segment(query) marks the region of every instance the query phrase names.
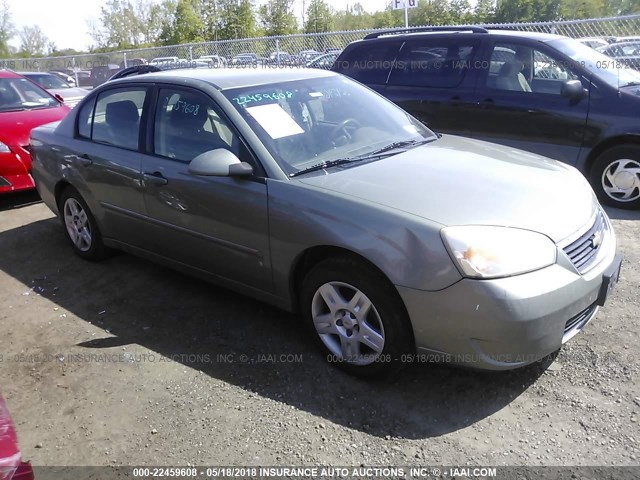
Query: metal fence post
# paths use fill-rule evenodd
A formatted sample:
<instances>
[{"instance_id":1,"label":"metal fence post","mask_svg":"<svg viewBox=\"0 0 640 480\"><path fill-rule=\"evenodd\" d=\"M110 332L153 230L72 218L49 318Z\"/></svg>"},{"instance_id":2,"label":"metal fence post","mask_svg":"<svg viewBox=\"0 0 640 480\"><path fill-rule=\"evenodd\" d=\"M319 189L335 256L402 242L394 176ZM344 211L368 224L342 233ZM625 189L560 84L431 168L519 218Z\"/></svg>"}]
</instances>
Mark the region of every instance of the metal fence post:
<instances>
[{"instance_id":1,"label":"metal fence post","mask_svg":"<svg viewBox=\"0 0 640 480\"><path fill-rule=\"evenodd\" d=\"M123 59L124 64L124 68L127 68L128 67L127 62L127 54L128 53L124 52L124 61Z\"/></svg>"}]
</instances>

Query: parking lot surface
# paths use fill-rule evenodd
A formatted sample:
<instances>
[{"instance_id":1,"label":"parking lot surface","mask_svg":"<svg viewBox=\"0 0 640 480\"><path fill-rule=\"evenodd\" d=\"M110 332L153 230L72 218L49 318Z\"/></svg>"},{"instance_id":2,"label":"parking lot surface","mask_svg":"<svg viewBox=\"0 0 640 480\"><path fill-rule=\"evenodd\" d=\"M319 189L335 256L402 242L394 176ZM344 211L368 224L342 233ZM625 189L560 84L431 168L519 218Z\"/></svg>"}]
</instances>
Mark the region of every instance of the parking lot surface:
<instances>
[{"instance_id":1,"label":"parking lot surface","mask_svg":"<svg viewBox=\"0 0 640 480\"><path fill-rule=\"evenodd\" d=\"M24 458L36 465L414 465L455 465L460 463L502 465L640 465L640 388L638 378L640 362L640 213L609 209L625 259L619 284L607 304L585 330L553 357L524 369L500 373L484 373L430 364L415 364L387 383L357 380L326 364L298 317L209 284L123 253L100 263L87 263L72 253L58 220L33 194L0 198L0 387L15 420Z\"/></svg>"}]
</instances>

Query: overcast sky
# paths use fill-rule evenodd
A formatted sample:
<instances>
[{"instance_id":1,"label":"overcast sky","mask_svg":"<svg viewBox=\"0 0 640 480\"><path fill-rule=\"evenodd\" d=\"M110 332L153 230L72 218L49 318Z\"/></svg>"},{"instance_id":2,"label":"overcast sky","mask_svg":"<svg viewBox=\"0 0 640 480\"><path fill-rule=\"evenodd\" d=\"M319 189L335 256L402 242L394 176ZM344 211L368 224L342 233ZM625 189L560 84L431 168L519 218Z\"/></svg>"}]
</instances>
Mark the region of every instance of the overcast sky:
<instances>
[{"instance_id":1,"label":"overcast sky","mask_svg":"<svg viewBox=\"0 0 640 480\"><path fill-rule=\"evenodd\" d=\"M93 41L88 33L87 20L98 20L100 12L100 8L105 2L101 0L57 0L53 2L49 0L8 0L14 23L18 29L26 25L39 25L49 39L53 41L58 48L74 48L80 50L86 49ZM372 12L383 9L390 0L359 0L364 8ZM356 0L327 0L335 9L343 9L347 5L353 5ZM302 8L302 0L297 0L297 11L300 17ZM10 43L15 46L19 47L19 40L16 36ZM257 3L266 3L261 0ZM309 0L306 0L308 6Z\"/></svg>"}]
</instances>

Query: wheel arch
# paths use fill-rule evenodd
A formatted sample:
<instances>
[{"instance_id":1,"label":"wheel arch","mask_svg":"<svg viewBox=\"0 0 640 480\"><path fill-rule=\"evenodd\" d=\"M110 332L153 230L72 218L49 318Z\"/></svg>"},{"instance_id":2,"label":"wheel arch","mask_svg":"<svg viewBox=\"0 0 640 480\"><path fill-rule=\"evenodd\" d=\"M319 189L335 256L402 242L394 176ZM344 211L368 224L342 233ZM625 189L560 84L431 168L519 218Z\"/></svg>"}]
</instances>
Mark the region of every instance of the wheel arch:
<instances>
[{"instance_id":1,"label":"wheel arch","mask_svg":"<svg viewBox=\"0 0 640 480\"><path fill-rule=\"evenodd\" d=\"M593 148L588 154L584 172L586 176L590 175L592 171L594 163L601 154L610 148L630 144L640 146L640 135L632 134L623 134L605 139Z\"/></svg>"},{"instance_id":2,"label":"wheel arch","mask_svg":"<svg viewBox=\"0 0 640 480\"><path fill-rule=\"evenodd\" d=\"M331 258L345 258L360 262L379 273L388 283L402 307L408 315L405 305L400 295L386 273L374 263L362 255L347 248L329 245L319 245L308 248L298 255L291 268L289 278L289 288L291 301L294 311L299 312L300 289L305 276L311 269L324 260Z\"/></svg>"},{"instance_id":3,"label":"wheel arch","mask_svg":"<svg viewBox=\"0 0 640 480\"><path fill-rule=\"evenodd\" d=\"M70 187L75 188L68 181L63 179L57 182L54 188L54 196L56 203L59 209L59 203L62 193L65 189Z\"/></svg>"}]
</instances>

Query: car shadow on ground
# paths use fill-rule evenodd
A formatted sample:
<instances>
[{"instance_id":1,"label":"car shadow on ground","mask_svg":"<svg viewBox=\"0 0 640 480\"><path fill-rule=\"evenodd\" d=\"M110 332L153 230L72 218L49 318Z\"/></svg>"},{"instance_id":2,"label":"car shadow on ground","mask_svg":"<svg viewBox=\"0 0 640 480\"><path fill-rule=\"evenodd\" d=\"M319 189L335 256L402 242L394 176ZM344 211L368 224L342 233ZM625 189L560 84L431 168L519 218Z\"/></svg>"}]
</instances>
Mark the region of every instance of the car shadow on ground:
<instances>
[{"instance_id":1,"label":"car shadow on ground","mask_svg":"<svg viewBox=\"0 0 640 480\"><path fill-rule=\"evenodd\" d=\"M607 214L611 219L620 220L640 220L640 210L628 210L620 209L612 207L604 207Z\"/></svg>"},{"instance_id":2,"label":"car shadow on ground","mask_svg":"<svg viewBox=\"0 0 640 480\"><path fill-rule=\"evenodd\" d=\"M29 191L4 194L0 196L0 212L40 203L41 200L36 190L30 190Z\"/></svg>"},{"instance_id":3,"label":"car shadow on ground","mask_svg":"<svg viewBox=\"0 0 640 480\"><path fill-rule=\"evenodd\" d=\"M86 262L74 255L56 218L50 218L0 233L0 249L14 253L0 256L0 269L82 320L108 330L103 338L80 343L78 347L94 354L98 348L120 350L123 345L138 344L160 355L179 361L210 376L311 413L327 420L380 437L421 438L437 436L464 428L502 409L527 389L545 370L551 359L512 372L486 373L430 364L412 365L391 380L375 382L356 379L327 364L298 317L229 291L126 254L117 254L105 261L97 263Z\"/></svg>"}]
</instances>

